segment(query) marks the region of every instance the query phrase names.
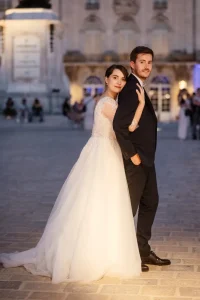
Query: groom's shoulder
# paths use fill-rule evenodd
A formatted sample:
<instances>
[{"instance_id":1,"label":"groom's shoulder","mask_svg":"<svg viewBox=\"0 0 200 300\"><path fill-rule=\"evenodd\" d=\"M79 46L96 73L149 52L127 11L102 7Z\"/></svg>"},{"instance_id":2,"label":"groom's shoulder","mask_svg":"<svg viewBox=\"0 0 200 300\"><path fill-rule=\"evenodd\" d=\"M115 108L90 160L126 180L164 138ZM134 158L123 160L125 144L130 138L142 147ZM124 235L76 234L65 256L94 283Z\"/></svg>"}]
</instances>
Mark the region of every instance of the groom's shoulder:
<instances>
[{"instance_id":1,"label":"groom's shoulder","mask_svg":"<svg viewBox=\"0 0 200 300\"><path fill-rule=\"evenodd\" d=\"M128 85L126 84L122 90L119 94L118 100L119 98L119 104L121 101L125 102L129 102L130 100L131 99L137 95L136 92L136 86L132 85Z\"/></svg>"},{"instance_id":2,"label":"groom's shoulder","mask_svg":"<svg viewBox=\"0 0 200 300\"><path fill-rule=\"evenodd\" d=\"M131 73L132 74L129 74L127 81L127 83L133 83L131 84L135 83L136 85L137 81L137 80L135 76Z\"/></svg>"},{"instance_id":3,"label":"groom's shoulder","mask_svg":"<svg viewBox=\"0 0 200 300\"><path fill-rule=\"evenodd\" d=\"M129 75L128 79L124 87L120 93L120 94L124 94L131 91L135 91L136 93L136 85L137 81L136 80L135 81L133 77L134 77L133 75Z\"/></svg>"},{"instance_id":4,"label":"groom's shoulder","mask_svg":"<svg viewBox=\"0 0 200 300\"><path fill-rule=\"evenodd\" d=\"M127 80L126 84L124 88L127 89L135 89L137 82L137 81L134 75L130 74Z\"/></svg>"}]
</instances>

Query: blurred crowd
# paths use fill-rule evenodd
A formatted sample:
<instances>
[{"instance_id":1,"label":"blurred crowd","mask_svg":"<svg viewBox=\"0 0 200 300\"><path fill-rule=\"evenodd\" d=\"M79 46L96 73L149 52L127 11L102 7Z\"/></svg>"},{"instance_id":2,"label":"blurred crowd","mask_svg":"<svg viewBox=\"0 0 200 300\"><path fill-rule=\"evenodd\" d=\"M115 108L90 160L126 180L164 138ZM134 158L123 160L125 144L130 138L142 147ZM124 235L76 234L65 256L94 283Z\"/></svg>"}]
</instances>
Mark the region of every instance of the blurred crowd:
<instances>
[{"instance_id":1,"label":"blurred crowd","mask_svg":"<svg viewBox=\"0 0 200 300\"><path fill-rule=\"evenodd\" d=\"M84 98L79 101L75 101L73 106L70 101L70 97L66 98L63 103L61 108L63 116L67 117L69 123L73 128L92 129L94 113L95 106L101 95L97 94L93 96L86 94ZM37 119L40 123L44 121L44 110L42 104L38 98L34 99L33 104L28 103L26 98L22 98L20 105L16 105L13 99L10 96L7 100L3 109L3 114L6 119L15 119L17 123L30 123Z\"/></svg>"},{"instance_id":2,"label":"blurred crowd","mask_svg":"<svg viewBox=\"0 0 200 300\"><path fill-rule=\"evenodd\" d=\"M76 102L72 105L71 106L70 99L71 98L66 98L63 104L62 109L63 115L66 116L71 123L72 128L80 128L88 130L92 129L93 122L94 116L94 110L97 103L101 95L102 94L96 94L93 96L86 94L84 98L79 101L74 101Z\"/></svg>"},{"instance_id":3,"label":"blurred crowd","mask_svg":"<svg viewBox=\"0 0 200 300\"><path fill-rule=\"evenodd\" d=\"M180 110L178 122L178 138L182 140L184 140L190 136L193 140L200 139L200 88L198 88L196 92L191 95L188 93L187 89L183 89L179 91L178 97L178 101L180 108Z\"/></svg>"},{"instance_id":4,"label":"blurred crowd","mask_svg":"<svg viewBox=\"0 0 200 300\"><path fill-rule=\"evenodd\" d=\"M6 102L3 111L3 115L4 115L6 119L16 119L17 122L22 122L26 123L31 122L35 119L38 119L39 122L43 122L44 120L43 107L39 99L36 98L33 102L30 109L29 105L28 107L27 100L24 98L22 99L20 105L15 105L14 100L10 97L9 97Z\"/></svg>"},{"instance_id":5,"label":"blurred crowd","mask_svg":"<svg viewBox=\"0 0 200 300\"><path fill-rule=\"evenodd\" d=\"M196 139L200 139L200 88L198 88L194 94L190 95L187 89L180 89L178 96L178 101L180 108L178 119L178 138L182 140L189 138ZM77 101L72 105L70 101L70 97L65 99L62 105L62 114L68 119L69 123L72 128L79 128L91 130L92 128L94 117L94 110L96 105L98 101L102 94L97 94L93 96L86 94L84 98L80 101ZM27 104L26 98L22 98L20 105L16 106L13 99L9 97L6 102L3 110L3 114L6 119L15 119L19 123L30 123L36 120L40 122L44 122L44 112L43 107L39 99L35 98L31 106Z\"/></svg>"}]
</instances>

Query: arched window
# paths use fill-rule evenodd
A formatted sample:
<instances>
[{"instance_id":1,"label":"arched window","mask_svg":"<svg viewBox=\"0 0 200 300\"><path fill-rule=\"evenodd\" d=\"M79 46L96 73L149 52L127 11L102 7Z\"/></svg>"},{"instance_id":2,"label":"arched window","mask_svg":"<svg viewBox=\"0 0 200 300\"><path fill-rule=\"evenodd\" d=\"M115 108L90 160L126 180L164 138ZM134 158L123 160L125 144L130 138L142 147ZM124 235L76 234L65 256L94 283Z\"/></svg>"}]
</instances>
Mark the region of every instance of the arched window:
<instances>
[{"instance_id":1,"label":"arched window","mask_svg":"<svg viewBox=\"0 0 200 300\"><path fill-rule=\"evenodd\" d=\"M97 94L102 94L104 90L104 85L99 77L95 76L89 76L85 81L83 87L84 85L84 92L86 96L93 96Z\"/></svg>"},{"instance_id":2,"label":"arched window","mask_svg":"<svg viewBox=\"0 0 200 300\"><path fill-rule=\"evenodd\" d=\"M102 82L100 78L96 76L90 76L85 80L84 84L102 84Z\"/></svg>"},{"instance_id":3,"label":"arched window","mask_svg":"<svg viewBox=\"0 0 200 300\"><path fill-rule=\"evenodd\" d=\"M152 80L151 83L156 84L170 84L168 77L160 75L159 76L155 76Z\"/></svg>"}]
</instances>

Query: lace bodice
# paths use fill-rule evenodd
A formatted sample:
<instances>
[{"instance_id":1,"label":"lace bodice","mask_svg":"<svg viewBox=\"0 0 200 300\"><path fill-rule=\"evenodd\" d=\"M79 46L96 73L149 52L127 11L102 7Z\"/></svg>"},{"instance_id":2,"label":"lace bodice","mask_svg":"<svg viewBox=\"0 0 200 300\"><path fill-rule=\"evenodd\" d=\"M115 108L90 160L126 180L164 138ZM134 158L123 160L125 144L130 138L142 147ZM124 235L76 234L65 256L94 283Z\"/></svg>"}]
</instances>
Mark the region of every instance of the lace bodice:
<instances>
[{"instance_id":1,"label":"lace bodice","mask_svg":"<svg viewBox=\"0 0 200 300\"><path fill-rule=\"evenodd\" d=\"M99 137L106 137L112 139L116 139L112 124L112 120L105 116L102 110L104 106L104 105L108 104L109 109L113 112L113 116L117 108L117 102L113 99L109 97L102 97L98 102L95 109L94 116L94 123L92 132L92 136Z\"/></svg>"}]
</instances>

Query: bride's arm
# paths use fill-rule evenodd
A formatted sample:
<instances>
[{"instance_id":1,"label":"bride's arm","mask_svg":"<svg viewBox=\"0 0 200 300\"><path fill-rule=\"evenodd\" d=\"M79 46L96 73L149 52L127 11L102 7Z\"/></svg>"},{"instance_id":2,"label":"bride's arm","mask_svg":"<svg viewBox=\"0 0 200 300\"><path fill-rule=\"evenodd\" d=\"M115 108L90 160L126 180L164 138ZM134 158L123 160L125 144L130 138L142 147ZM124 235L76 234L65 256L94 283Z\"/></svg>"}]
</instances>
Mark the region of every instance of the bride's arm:
<instances>
[{"instance_id":1,"label":"bride's arm","mask_svg":"<svg viewBox=\"0 0 200 300\"><path fill-rule=\"evenodd\" d=\"M116 107L111 104L112 103L107 102L105 103L104 103L102 108L102 112L104 115L106 117L112 122L114 118L116 111Z\"/></svg>"},{"instance_id":2,"label":"bride's arm","mask_svg":"<svg viewBox=\"0 0 200 300\"><path fill-rule=\"evenodd\" d=\"M140 126L138 124L142 114L145 104L145 100L144 89L138 84L137 84L139 88L139 90L136 90L136 91L138 95L138 97L139 103L134 116L132 121L128 128L130 132L132 132L138 127Z\"/></svg>"}]
</instances>

